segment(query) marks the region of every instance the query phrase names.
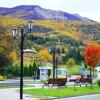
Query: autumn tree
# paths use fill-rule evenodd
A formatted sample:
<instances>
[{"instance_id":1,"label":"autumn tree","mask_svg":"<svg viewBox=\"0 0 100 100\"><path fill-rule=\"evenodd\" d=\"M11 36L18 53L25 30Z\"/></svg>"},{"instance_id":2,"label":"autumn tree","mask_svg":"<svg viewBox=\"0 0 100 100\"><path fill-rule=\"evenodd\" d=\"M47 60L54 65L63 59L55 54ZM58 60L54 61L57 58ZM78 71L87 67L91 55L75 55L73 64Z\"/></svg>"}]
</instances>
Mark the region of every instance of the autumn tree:
<instances>
[{"instance_id":1,"label":"autumn tree","mask_svg":"<svg viewBox=\"0 0 100 100\"><path fill-rule=\"evenodd\" d=\"M96 66L98 62L99 64L100 58L100 46L89 46L85 48L84 57L85 62L87 66L90 66L90 77L92 73L91 70L92 68L93 70ZM92 87L92 82L91 84L91 89ZM92 78L92 77L91 76L91 78Z\"/></svg>"},{"instance_id":2,"label":"autumn tree","mask_svg":"<svg viewBox=\"0 0 100 100\"><path fill-rule=\"evenodd\" d=\"M11 64L11 60L9 59L8 54L9 50L8 49L8 44L10 43L7 43L7 39L6 38L4 38L8 36L4 33L6 33L6 28L0 25L0 68L2 68L10 64Z\"/></svg>"},{"instance_id":3,"label":"autumn tree","mask_svg":"<svg viewBox=\"0 0 100 100\"><path fill-rule=\"evenodd\" d=\"M9 57L13 63L17 61L18 60L17 53L14 51L13 51L9 53Z\"/></svg>"},{"instance_id":4,"label":"autumn tree","mask_svg":"<svg viewBox=\"0 0 100 100\"><path fill-rule=\"evenodd\" d=\"M88 66L93 67L93 68L96 67L97 64L100 60L100 46L89 46L85 48L84 56L85 62Z\"/></svg>"},{"instance_id":5,"label":"autumn tree","mask_svg":"<svg viewBox=\"0 0 100 100\"><path fill-rule=\"evenodd\" d=\"M47 49L42 49L44 50L40 50L39 54L38 52L38 57L44 62L44 66L47 61L51 61L52 58L51 53L50 55Z\"/></svg>"}]
</instances>

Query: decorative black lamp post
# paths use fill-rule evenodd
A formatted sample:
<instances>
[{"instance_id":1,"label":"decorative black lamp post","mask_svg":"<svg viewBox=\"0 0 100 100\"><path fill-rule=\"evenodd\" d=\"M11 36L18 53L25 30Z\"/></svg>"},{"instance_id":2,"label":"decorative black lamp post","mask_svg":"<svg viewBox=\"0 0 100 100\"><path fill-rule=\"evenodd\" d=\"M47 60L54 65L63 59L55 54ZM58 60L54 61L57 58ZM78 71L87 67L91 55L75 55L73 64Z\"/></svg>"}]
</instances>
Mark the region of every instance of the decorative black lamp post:
<instances>
[{"instance_id":1,"label":"decorative black lamp post","mask_svg":"<svg viewBox=\"0 0 100 100\"><path fill-rule=\"evenodd\" d=\"M20 28L21 34L21 42L20 46L21 52L21 57L20 70L20 100L23 100L23 51L24 37L27 32L29 32L29 34L32 30L33 26L33 22L32 21L28 21L28 25L23 27L20 27L12 29L12 32L14 39L17 35L17 33ZM27 30L24 35L24 29Z\"/></svg>"}]
</instances>

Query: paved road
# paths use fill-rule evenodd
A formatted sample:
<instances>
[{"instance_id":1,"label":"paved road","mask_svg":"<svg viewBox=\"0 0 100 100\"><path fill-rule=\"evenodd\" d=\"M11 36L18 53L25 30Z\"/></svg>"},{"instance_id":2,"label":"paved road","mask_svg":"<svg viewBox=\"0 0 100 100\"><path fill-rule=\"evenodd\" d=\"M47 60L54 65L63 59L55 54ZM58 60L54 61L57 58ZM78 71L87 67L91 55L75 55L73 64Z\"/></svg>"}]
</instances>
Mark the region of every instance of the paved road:
<instances>
[{"instance_id":1,"label":"paved road","mask_svg":"<svg viewBox=\"0 0 100 100\"><path fill-rule=\"evenodd\" d=\"M53 99L56 100L100 100L100 94L96 94L94 95L88 95L75 97L64 98L60 99Z\"/></svg>"}]
</instances>

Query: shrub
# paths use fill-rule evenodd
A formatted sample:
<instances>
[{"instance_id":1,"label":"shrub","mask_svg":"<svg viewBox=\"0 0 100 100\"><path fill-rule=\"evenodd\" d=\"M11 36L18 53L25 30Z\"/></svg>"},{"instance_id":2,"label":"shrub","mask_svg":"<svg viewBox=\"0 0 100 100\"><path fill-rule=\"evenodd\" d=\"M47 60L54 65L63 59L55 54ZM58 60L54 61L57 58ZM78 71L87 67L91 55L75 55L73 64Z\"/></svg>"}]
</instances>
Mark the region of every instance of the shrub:
<instances>
[{"instance_id":1,"label":"shrub","mask_svg":"<svg viewBox=\"0 0 100 100\"><path fill-rule=\"evenodd\" d=\"M50 77L51 73L51 69L48 69L48 77Z\"/></svg>"},{"instance_id":2,"label":"shrub","mask_svg":"<svg viewBox=\"0 0 100 100\"><path fill-rule=\"evenodd\" d=\"M99 87L100 87L100 79L99 79L96 81Z\"/></svg>"},{"instance_id":3,"label":"shrub","mask_svg":"<svg viewBox=\"0 0 100 100\"><path fill-rule=\"evenodd\" d=\"M1 74L0 77L0 81L4 81L4 78Z\"/></svg>"},{"instance_id":4,"label":"shrub","mask_svg":"<svg viewBox=\"0 0 100 100\"><path fill-rule=\"evenodd\" d=\"M7 78L10 79L14 78L13 77L13 75L11 74L7 74Z\"/></svg>"}]
</instances>

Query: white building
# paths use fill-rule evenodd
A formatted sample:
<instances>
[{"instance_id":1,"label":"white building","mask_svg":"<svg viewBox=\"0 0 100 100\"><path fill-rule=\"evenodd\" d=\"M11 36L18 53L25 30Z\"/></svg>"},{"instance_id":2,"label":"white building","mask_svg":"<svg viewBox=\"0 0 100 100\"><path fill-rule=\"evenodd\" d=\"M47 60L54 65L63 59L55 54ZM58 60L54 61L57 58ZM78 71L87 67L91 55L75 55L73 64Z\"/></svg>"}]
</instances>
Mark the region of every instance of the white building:
<instances>
[{"instance_id":1,"label":"white building","mask_svg":"<svg viewBox=\"0 0 100 100\"><path fill-rule=\"evenodd\" d=\"M97 77L95 78L100 79L100 67L97 67L95 68L97 76Z\"/></svg>"},{"instance_id":2,"label":"white building","mask_svg":"<svg viewBox=\"0 0 100 100\"><path fill-rule=\"evenodd\" d=\"M53 68L51 67L39 67L40 73L40 79L43 80L47 79L48 77L48 70L50 69L51 70L51 74L50 77L53 77ZM66 78L66 74L67 74L65 69L63 68L57 68L55 71L55 78L57 75L57 78Z\"/></svg>"},{"instance_id":3,"label":"white building","mask_svg":"<svg viewBox=\"0 0 100 100\"><path fill-rule=\"evenodd\" d=\"M50 67L39 67L40 73L40 79L43 80L47 79L48 77L48 72L49 68L51 70L53 69Z\"/></svg>"},{"instance_id":4,"label":"white building","mask_svg":"<svg viewBox=\"0 0 100 100\"><path fill-rule=\"evenodd\" d=\"M57 68L55 72L58 79L59 78L66 78L67 74L66 69L62 68Z\"/></svg>"}]
</instances>

